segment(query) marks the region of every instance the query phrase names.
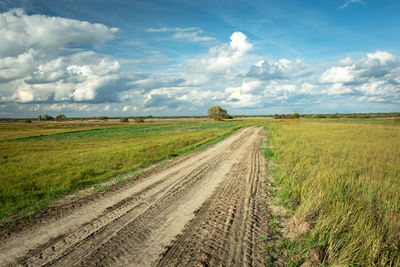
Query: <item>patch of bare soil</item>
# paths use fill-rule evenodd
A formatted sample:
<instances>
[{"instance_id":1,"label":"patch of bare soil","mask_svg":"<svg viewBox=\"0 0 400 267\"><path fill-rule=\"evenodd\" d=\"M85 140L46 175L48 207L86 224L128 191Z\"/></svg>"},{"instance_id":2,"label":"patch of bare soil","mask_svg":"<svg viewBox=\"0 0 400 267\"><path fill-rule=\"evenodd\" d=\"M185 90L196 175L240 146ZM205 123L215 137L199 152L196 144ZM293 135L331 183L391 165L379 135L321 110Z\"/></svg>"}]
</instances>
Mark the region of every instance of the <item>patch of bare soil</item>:
<instances>
[{"instance_id":1,"label":"patch of bare soil","mask_svg":"<svg viewBox=\"0 0 400 267\"><path fill-rule=\"evenodd\" d=\"M0 265L50 266L92 266L96 265L131 266L262 266L266 256L263 249L268 239L268 213L265 203L267 192L264 184L265 176L265 161L261 153L260 145L265 136L263 128L250 127L241 130L221 142L202 151L197 152L155 170L144 178L120 185L107 192L97 195L86 202L79 200L75 204L61 205L54 212L55 216L45 216L47 220L39 222L32 227L21 229L2 239L0 246Z\"/></svg>"}]
</instances>

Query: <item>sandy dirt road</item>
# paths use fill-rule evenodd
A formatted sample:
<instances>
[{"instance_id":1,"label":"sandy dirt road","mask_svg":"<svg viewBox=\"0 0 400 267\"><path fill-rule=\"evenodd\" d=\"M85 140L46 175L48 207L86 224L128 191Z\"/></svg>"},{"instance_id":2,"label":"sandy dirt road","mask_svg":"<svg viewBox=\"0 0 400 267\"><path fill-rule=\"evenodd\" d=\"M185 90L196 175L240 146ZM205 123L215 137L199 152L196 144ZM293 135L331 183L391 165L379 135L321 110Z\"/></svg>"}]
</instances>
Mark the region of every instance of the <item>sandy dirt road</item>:
<instances>
[{"instance_id":1,"label":"sandy dirt road","mask_svg":"<svg viewBox=\"0 0 400 267\"><path fill-rule=\"evenodd\" d=\"M250 127L241 130L215 145L187 156L143 178L139 179L104 196L84 204L39 224L5 238L0 245L0 266L13 266L17 265L32 266L154 266L262 266L265 258L262 248L264 247L268 220L265 206L266 192L264 186L265 174L265 162L261 152L261 143L265 136L263 128Z\"/></svg>"}]
</instances>

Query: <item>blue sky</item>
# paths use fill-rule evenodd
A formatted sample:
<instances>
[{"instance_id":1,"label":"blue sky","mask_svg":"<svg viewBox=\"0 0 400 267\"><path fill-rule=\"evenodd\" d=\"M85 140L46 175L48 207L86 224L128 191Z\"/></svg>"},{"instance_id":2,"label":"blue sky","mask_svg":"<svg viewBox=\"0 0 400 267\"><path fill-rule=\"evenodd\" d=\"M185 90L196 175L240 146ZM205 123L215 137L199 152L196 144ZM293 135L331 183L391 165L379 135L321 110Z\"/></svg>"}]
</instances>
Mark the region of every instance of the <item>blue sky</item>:
<instances>
[{"instance_id":1,"label":"blue sky","mask_svg":"<svg viewBox=\"0 0 400 267\"><path fill-rule=\"evenodd\" d=\"M65 114L69 116L142 116L205 115L207 108L218 104L233 114L255 115L281 113L391 112L400 110L400 1L345 0L273 1L212 1L200 0L152 1L92 0L22 1L0 0L0 117L35 117L40 114Z\"/></svg>"}]
</instances>

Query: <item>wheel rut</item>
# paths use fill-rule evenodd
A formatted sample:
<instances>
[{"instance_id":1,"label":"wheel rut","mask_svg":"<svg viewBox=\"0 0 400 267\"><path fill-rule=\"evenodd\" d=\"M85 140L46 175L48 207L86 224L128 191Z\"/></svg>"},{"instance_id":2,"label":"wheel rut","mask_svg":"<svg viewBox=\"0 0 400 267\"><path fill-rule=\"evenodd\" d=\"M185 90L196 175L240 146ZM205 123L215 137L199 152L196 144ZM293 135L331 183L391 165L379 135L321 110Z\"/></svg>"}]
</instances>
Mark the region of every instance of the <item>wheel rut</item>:
<instances>
[{"instance_id":1,"label":"wheel rut","mask_svg":"<svg viewBox=\"0 0 400 267\"><path fill-rule=\"evenodd\" d=\"M232 169L231 179L226 183L221 184L212 196L202 206L193 220L185 226L182 234L177 237L173 243L163 254L157 266L262 266L266 256L262 250L264 246L263 238L267 234L265 201L266 193L264 186L264 163L259 144L253 143L252 148L243 155L244 160L236 163Z\"/></svg>"},{"instance_id":2,"label":"wheel rut","mask_svg":"<svg viewBox=\"0 0 400 267\"><path fill-rule=\"evenodd\" d=\"M266 224L265 191L263 186L265 171L265 163L260 150L260 142L266 137L263 128L250 127L241 130L217 144L202 151L195 153L165 169L137 181L115 192L111 195L78 208L73 212L55 219L47 225L42 225L6 239L0 246L0 266L12 266L17 264L25 266L194 266L257 266L262 265L263 258L261 237L265 235Z\"/></svg>"}]
</instances>

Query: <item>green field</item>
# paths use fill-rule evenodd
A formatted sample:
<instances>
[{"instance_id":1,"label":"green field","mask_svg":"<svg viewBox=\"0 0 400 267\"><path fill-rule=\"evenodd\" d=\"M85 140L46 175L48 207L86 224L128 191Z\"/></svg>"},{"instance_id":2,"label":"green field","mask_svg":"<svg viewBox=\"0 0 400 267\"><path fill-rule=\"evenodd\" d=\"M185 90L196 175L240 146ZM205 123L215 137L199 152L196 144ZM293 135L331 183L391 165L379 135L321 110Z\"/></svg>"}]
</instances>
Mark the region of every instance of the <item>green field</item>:
<instances>
[{"instance_id":1,"label":"green field","mask_svg":"<svg viewBox=\"0 0 400 267\"><path fill-rule=\"evenodd\" d=\"M0 217L4 223L11 214L20 216L47 206L56 199L70 192L132 170L149 165L152 163L198 149L230 134L245 124L239 121L218 123L207 121L194 122L176 121L165 124L156 123L143 125L135 124L119 124L107 123L95 125L91 124L83 125L66 125L52 123L48 124L29 125L25 124L0 124L3 139L0 143Z\"/></svg>"},{"instance_id":2,"label":"green field","mask_svg":"<svg viewBox=\"0 0 400 267\"><path fill-rule=\"evenodd\" d=\"M266 152L267 156L273 153L272 161L276 164L272 171L280 187L278 194L281 201L294 210L296 219L300 221L307 221L312 228L309 232L297 237L291 252L294 262L301 262L301 258L307 258L306 250L320 248L325 253L321 259L326 265L357 266L400 266L400 123L365 120L340 122L327 120L311 121L300 120L269 123L270 148Z\"/></svg>"},{"instance_id":3,"label":"green field","mask_svg":"<svg viewBox=\"0 0 400 267\"><path fill-rule=\"evenodd\" d=\"M115 178L119 174L126 173L154 163L199 149L216 142L229 135L239 128L252 125L265 126L268 132L267 146L264 152L269 161L269 170L279 187L275 190L280 204L293 212L296 221L307 222L310 228L307 232L291 239L283 238L280 247L274 249L273 258L279 249L284 248L288 264L299 265L309 257L308 251L319 249L324 252L320 259L324 265L369 266L400 266L400 123L393 119L322 119L276 120L265 118L245 118L218 122L202 119L154 119L141 124L129 123L120 123L116 120L105 122L96 121L80 122L4 123L0 124L0 214L3 224L13 222L17 219L48 206L64 196L86 187Z\"/></svg>"}]
</instances>

